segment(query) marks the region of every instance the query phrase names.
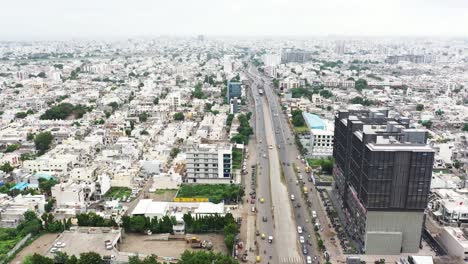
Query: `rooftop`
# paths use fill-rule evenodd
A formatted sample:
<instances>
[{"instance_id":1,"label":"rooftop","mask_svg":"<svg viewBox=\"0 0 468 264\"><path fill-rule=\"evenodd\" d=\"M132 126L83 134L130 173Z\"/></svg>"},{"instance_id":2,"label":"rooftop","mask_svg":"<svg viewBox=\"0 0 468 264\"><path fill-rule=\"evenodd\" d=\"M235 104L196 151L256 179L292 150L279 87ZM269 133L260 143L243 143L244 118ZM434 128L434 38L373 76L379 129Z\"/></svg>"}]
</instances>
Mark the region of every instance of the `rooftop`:
<instances>
[{"instance_id":1,"label":"rooftop","mask_svg":"<svg viewBox=\"0 0 468 264\"><path fill-rule=\"evenodd\" d=\"M326 125L324 121L317 115L309 113L305 113L304 111L303 116L305 121L307 125L310 129L319 129L324 130L326 129Z\"/></svg>"}]
</instances>

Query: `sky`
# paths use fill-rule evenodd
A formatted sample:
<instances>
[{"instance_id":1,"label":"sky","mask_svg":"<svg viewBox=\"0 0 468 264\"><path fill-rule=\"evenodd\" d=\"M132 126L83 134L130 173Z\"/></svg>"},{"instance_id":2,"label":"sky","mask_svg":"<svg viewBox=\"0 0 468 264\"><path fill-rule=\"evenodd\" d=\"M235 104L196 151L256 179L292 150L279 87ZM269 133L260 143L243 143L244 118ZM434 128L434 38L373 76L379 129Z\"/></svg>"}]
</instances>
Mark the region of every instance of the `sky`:
<instances>
[{"instance_id":1,"label":"sky","mask_svg":"<svg viewBox=\"0 0 468 264\"><path fill-rule=\"evenodd\" d=\"M367 36L468 36L468 0L280 0L74 0L3 0L1 5L0 26L0 40L64 38L93 38L173 35L187 35L258 36L299 36L332 35Z\"/></svg>"}]
</instances>

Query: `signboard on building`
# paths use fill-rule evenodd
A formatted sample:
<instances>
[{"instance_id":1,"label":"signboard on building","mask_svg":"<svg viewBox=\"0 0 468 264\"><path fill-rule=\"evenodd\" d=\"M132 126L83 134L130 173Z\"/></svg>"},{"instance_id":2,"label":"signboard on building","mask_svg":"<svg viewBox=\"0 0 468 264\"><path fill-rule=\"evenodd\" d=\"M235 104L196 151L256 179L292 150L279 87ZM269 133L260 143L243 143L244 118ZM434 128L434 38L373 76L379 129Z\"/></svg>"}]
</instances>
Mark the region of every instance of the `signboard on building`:
<instances>
[{"instance_id":1,"label":"signboard on building","mask_svg":"<svg viewBox=\"0 0 468 264\"><path fill-rule=\"evenodd\" d=\"M199 198L201 197L195 198L184 198L186 197L180 198L180 197L178 198L174 198L173 202L209 202L209 198Z\"/></svg>"}]
</instances>

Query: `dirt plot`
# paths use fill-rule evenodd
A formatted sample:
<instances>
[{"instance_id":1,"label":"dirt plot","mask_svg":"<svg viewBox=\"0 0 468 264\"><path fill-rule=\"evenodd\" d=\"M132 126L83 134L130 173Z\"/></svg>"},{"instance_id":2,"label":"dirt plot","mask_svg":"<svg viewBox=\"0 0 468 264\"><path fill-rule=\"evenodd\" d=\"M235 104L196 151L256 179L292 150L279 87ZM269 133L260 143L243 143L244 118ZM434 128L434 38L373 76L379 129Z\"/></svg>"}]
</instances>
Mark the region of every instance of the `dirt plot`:
<instances>
[{"instance_id":1,"label":"dirt plot","mask_svg":"<svg viewBox=\"0 0 468 264\"><path fill-rule=\"evenodd\" d=\"M124 252L128 252L144 254L155 254L160 257L173 257L178 258L186 250L205 250L203 249L192 249L189 244L187 244L185 240L180 240L158 241L153 239L149 236L138 234L127 234L123 238L123 242L119 246L119 251ZM224 242L224 236L216 234L205 234L201 235L193 235L202 240L210 240L213 244L213 251L218 252L226 253L228 252Z\"/></svg>"},{"instance_id":2,"label":"dirt plot","mask_svg":"<svg viewBox=\"0 0 468 264\"><path fill-rule=\"evenodd\" d=\"M175 197L177 190L175 189L168 189L166 190L157 190L156 192L152 193L147 193L149 199L153 199L155 201L165 201L172 202Z\"/></svg>"},{"instance_id":3,"label":"dirt plot","mask_svg":"<svg viewBox=\"0 0 468 264\"><path fill-rule=\"evenodd\" d=\"M16 256L10 263L13 264L20 264L24 258L28 255L33 255L31 254L37 253L43 255L58 236L60 234L52 234L46 233L34 241L29 245L20 251Z\"/></svg>"}]
</instances>

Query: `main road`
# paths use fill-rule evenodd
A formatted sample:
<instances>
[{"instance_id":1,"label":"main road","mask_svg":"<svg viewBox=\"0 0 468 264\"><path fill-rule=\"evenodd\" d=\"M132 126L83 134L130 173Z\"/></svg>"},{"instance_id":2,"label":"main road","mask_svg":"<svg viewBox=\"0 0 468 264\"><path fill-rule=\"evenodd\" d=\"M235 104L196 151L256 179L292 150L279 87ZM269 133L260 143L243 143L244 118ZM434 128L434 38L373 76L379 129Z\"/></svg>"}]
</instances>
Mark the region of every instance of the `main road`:
<instances>
[{"instance_id":1,"label":"main road","mask_svg":"<svg viewBox=\"0 0 468 264\"><path fill-rule=\"evenodd\" d=\"M321 260L323 256L316 245L313 232L314 226L311 217L311 210L316 211L317 215L317 221L320 225L320 232L328 251L333 259L342 259L342 254L341 249L335 244L328 239L333 233L329 226L329 221L324 208L315 187L312 183L307 182L307 175L303 174L303 183L298 178L298 174L304 171L304 165L300 158L300 154L294 142L294 135L288 123L288 118L283 113L277 96L274 92L270 80L262 76L258 72L255 68L250 66L248 74L254 82L252 86L252 93L256 102L263 105L263 111L260 111L265 122L265 129L257 132L257 137L265 136L269 140L266 144L275 146L266 153L270 164L270 169L279 174L284 173L284 178L276 179L276 173L270 173L271 187L272 193L276 194L272 198L273 205L279 204L283 207L276 211L281 212L282 218L277 222L275 218L275 226L280 225L280 230L284 226L288 226L289 230L282 230L282 235L289 234L288 238L288 242L295 247L294 252L297 252L298 235L296 230L296 226L301 226L303 230L303 235L307 243L299 244L299 251L305 256L310 256L314 259ZM279 256L279 263L287 263L298 256L283 256ZM258 86L264 89L264 95L263 97L258 94ZM296 197L292 207L291 202L289 198L292 193ZM304 186L308 191L308 195L304 194L303 190ZM296 241L290 241L294 235ZM261 116L258 113L257 122ZM307 253L303 252L305 247Z\"/></svg>"},{"instance_id":2,"label":"main road","mask_svg":"<svg viewBox=\"0 0 468 264\"><path fill-rule=\"evenodd\" d=\"M271 235L274 239L273 243L268 243L267 239L264 240L258 239L259 254L265 257L263 263L277 263L286 264L305 263L299 251L301 251L297 235L297 227L295 223L294 214L290 201L290 198L281 166L281 159L277 146L279 144L275 135L275 131L269 102L266 98L259 95L258 90L260 83L254 78L252 78L253 82L251 91L255 110L253 114L255 118L254 126L255 130L256 150L258 163L257 192L257 228L260 234L264 234L267 238ZM262 197L264 202L259 202Z\"/></svg>"}]
</instances>

